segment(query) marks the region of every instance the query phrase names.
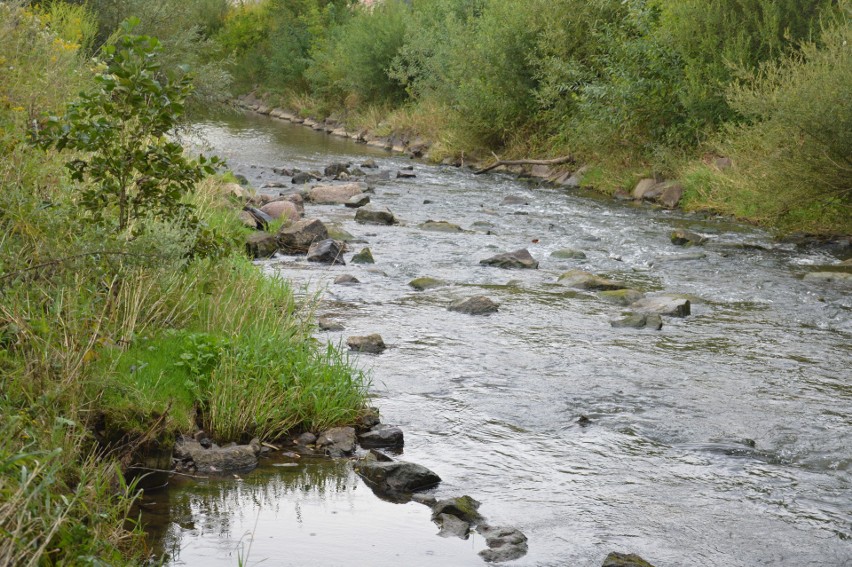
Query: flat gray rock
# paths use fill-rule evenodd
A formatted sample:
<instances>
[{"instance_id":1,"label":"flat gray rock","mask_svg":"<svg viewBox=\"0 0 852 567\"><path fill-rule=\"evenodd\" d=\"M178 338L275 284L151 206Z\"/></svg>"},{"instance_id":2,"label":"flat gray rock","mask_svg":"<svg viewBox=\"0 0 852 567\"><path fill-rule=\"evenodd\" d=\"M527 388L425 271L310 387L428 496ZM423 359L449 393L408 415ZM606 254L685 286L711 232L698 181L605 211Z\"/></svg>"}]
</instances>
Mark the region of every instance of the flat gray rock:
<instances>
[{"instance_id":1,"label":"flat gray rock","mask_svg":"<svg viewBox=\"0 0 852 567\"><path fill-rule=\"evenodd\" d=\"M691 304L688 299L669 296L655 296L643 298L628 307L633 311L646 314L650 313L675 317L685 317L691 314Z\"/></svg>"},{"instance_id":2,"label":"flat gray rock","mask_svg":"<svg viewBox=\"0 0 852 567\"><path fill-rule=\"evenodd\" d=\"M481 260L479 264L497 267L507 269L538 269L539 262L533 258L527 249L521 249L515 251L501 254L485 259Z\"/></svg>"}]
</instances>

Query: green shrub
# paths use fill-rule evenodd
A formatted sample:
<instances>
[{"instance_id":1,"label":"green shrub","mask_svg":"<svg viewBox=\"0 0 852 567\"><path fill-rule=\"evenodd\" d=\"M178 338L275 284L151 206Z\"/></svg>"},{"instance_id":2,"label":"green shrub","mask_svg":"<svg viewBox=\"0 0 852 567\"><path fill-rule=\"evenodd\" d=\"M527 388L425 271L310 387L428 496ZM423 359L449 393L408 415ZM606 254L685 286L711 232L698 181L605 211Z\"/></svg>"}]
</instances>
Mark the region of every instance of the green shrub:
<instances>
[{"instance_id":1,"label":"green shrub","mask_svg":"<svg viewBox=\"0 0 852 567\"><path fill-rule=\"evenodd\" d=\"M61 119L51 117L36 139L43 148L78 150L91 152L67 163L74 181L91 181L92 185L83 185L79 201L96 222L116 223L118 232L123 232L132 223L136 223L136 231L141 232L139 221L146 218L163 219L186 218L187 205L180 200L207 174L213 173L219 159L200 156L197 163L186 159L180 144L168 138L183 112L183 104L192 87L190 77L185 76L176 81L157 74L159 67L156 56L160 48L156 37L130 35L136 21L122 23L124 33L114 44L104 48L106 69L96 77L97 87L94 91L81 94L80 99L69 105L66 115Z\"/></svg>"},{"instance_id":2,"label":"green shrub","mask_svg":"<svg viewBox=\"0 0 852 567\"><path fill-rule=\"evenodd\" d=\"M710 196L716 203L733 207L733 212L788 229L849 233L852 228L852 159L849 149L852 145L852 106L849 95L852 90L852 57L849 45L852 40L852 26L847 15L830 24L822 34L819 43L806 43L799 52L789 55L779 62L764 65L747 80L731 87L728 92L728 100L732 108L746 118L747 122L729 126L720 137L718 151L734 159L736 167L729 175L723 176Z\"/></svg>"}]
</instances>

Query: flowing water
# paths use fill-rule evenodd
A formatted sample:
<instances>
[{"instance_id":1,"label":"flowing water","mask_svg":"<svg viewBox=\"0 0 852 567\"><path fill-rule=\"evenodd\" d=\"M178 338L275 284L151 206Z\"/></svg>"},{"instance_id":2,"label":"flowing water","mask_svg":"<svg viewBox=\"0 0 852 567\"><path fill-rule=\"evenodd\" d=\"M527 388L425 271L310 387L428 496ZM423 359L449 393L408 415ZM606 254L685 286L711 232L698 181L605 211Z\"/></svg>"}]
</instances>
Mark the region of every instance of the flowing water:
<instances>
[{"instance_id":1,"label":"flowing water","mask_svg":"<svg viewBox=\"0 0 852 567\"><path fill-rule=\"evenodd\" d=\"M319 339L341 344L350 335L380 333L390 348L382 355L359 355L355 361L372 374L372 391L385 423L400 425L407 436L403 458L426 466L444 478L436 496L470 495L483 503L480 511L492 524L517 526L529 537L529 553L513 566L598 566L609 551L635 552L659 567L690 565L727 567L852 565L852 436L852 298L847 287L802 281L805 272L838 259L818 250L797 250L750 226L615 202L590 195L539 186L499 173L475 177L468 169L425 165L264 117L234 116L198 124L210 146L256 186L286 179L271 172L274 165L320 170L331 161L374 159L387 171L413 164L416 177L377 183L372 204L390 208L402 222L392 228L355 224L352 208L307 205L306 215L335 223L367 243L351 245L350 255L368 244L376 265L320 266L292 256L263 261L264 270L293 280L303 293L325 290L320 312L334 315L347 329L340 333L318 333ZM440 539L424 505L381 502L344 463L271 463L242 478L183 482L149 498L151 532L175 565L237 565L239 555L250 565L480 565L481 537L466 541ZM602 274L642 290L690 294L692 316L665 319L662 331L613 329L608 322L624 309L555 283L559 273L576 268ZM541 264L538 270L507 271L478 265L481 258L526 247ZM702 259L672 260L688 252L668 242L672 227L684 227L709 237ZM500 303L500 312L486 318L446 311L451 300L483 294ZM472 232L460 234L425 232L416 226L429 219L453 222ZM419 276L434 276L452 284L421 293L406 284ZM586 261L553 259L550 253L563 247L584 250ZM360 286L332 285L333 278L346 272L359 278ZM522 196L528 205L500 205L507 195ZM592 421L585 427L576 422L582 414Z\"/></svg>"}]
</instances>

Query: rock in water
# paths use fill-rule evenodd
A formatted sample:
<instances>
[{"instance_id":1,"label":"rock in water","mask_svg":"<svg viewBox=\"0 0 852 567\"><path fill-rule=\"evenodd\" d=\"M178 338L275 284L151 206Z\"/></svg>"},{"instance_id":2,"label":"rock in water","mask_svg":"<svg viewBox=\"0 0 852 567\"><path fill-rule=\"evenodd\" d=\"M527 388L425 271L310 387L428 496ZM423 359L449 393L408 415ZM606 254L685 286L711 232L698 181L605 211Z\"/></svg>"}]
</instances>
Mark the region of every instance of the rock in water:
<instances>
[{"instance_id":1,"label":"rock in water","mask_svg":"<svg viewBox=\"0 0 852 567\"><path fill-rule=\"evenodd\" d=\"M676 229L670 233L670 239L673 244L680 246L694 246L703 245L707 239L693 232L682 229Z\"/></svg>"},{"instance_id":2,"label":"rock in water","mask_svg":"<svg viewBox=\"0 0 852 567\"><path fill-rule=\"evenodd\" d=\"M455 516L447 514L442 514L435 519L441 529L438 535L445 538L452 537L457 537L461 539L466 539L469 537L470 527L469 523L462 520Z\"/></svg>"},{"instance_id":3,"label":"rock in water","mask_svg":"<svg viewBox=\"0 0 852 567\"><path fill-rule=\"evenodd\" d=\"M253 258L267 258L273 256L278 249L278 242L276 236L267 233L257 232L249 235L246 240L246 250L249 256Z\"/></svg>"},{"instance_id":4,"label":"rock in water","mask_svg":"<svg viewBox=\"0 0 852 567\"><path fill-rule=\"evenodd\" d=\"M354 183L349 183L338 185L318 185L308 190L306 194L306 199L311 202L317 204L345 204L352 198L357 195L362 195L367 188L366 184Z\"/></svg>"},{"instance_id":5,"label":"rock in water","mask_svg":"<svg viewBox=\"0 0 852 567\"><path fill-rule=\"evenodd\" d=\"M444 281L439 279L428 277L423 277L412 280L408 283L409 286L418 291L422 291L446 285Z\"/></svg>"},{"instance_id":6,"label":"rock in water","mask_svg":"<svg viewBox=\"0 0 852 567\"><path fill-rule=\"evenodd\" d=\"M556 250L550 254L551 257L559 259L586 259L586 254L582 251L571 249L562 249Z\"/></svg>"},{"instance_id":7,"label":"rock in water","mask_svg":"<svg viewBox=\"0 0 852 567\"><path fill-rule=\"evenodd\" d=\"M219 447L215 445L205 448L199 441L184 438L175 443L174 454L178 459L191 460L195 465L197 472L208 474L227 474L247 471L256 467L260 444L238 445L227 447Z\"/></svg>"},{"instance_id":8,"label":"rock in water","mask_svg":"<svg viewBox=\"0 0 852 567\"><path fill-rule=\"evenodd\" d=\"M515 528L509 527L501 527L481 526L476 530L486 538L486 545L490 548L480 552L479 555L487 562L503 562L515 560L525 555L528 551L527 537L524 534Z\"/></svg>"},{"instance_id":9,"label":"rock in water","mask_svg":"<svg viewBox=\"0 0 852 567\"><path fill-rule=\"evenodd\" d=\"M456 233L460 233L465 231L460 226L444 221L438 221L428 220L418 226L421 230L437 232Z\"/></svg>"},{"instance_id":10,"label":"rock in water","mask_svg":"<svg viewBox=\"0 0 852 567\"><path fill-rule=\"evenodd\" d=\"M355 221L361 224L366 224L389 225L397 224L397 220L391 212L387 210L378 210L359 208L356 213L355 217Z\"/></svg>"},{"instance_id":11,"label":"rock in water","mask_svg":"<svg viewBox=\"0 0 852 567\"><path fill-rule=\"evenodd\" d=\"M318 326L320 330L329 331L340 331L344 330L344 326L331 318L327 316L322 316L318 318Z\"/></svg>"},{"instance_id":12,"label":"rock in water","mask_svg":"<svg viewBox=\"0 0 852 567\"><path fill-rule=\"evenodd\" d=\"M404 446L404 439L403 432L400 428L383 424L377 424L367 431L358 435L359 444L364 448L400 448Z\"/></svg>"},{"instance_id":13,"label":"rock in water","mask_svg":"<svg viewBox=\"0 0 852 567\"><path fill-rule=\"evenodd\" d=\"M355 429L351 427L336 427L323 432L319 435L316 441L316 446L324 451L329 456L337 458L353 454L355 449L356 437Z\"/></svg>"},{"instance_id":14,"label":"rock in water","mask_svg":"<svg viewBox=\"0 0 852 567\"><path fill-rule=\"evenodd\" d=\"M285 253L290 254L305 254L313 243L328 239L328 232L324 224L320 221L316 219L306 219L281 228L276 236L279 248Z\"/></svg>"},{"instance_id":15,"label":"rock in water","mask_svg":"<svg viewBox=\"0 0 852 567\"><path fill-rule=\"evenodd\" d=\"M380 493L389 494L401 494L410 493L430 488L440 483L441 479L437 474L423 466L412 463L401 461L386 462L378 461L362 461L357 464L356 472L370 484L373 489Z\"/></svg>"},{"instance_id":16,"label":"rock in water","mask_svg":"<svg viewBox=\"0 0 852 567\"><path fill-rule=\"evenodd\" d=\"M365 336L352 336L347 339L347 345L354 351L375 354L380 354L387 348L382 338L378 333Z\"/></svg>"},{"instance_id":17,"label":"rock in water","mask_svg":"<svg viewBox=\"0 0 852 567\"><path fill-rule=\"evenodd\" d=\"M316 262L321 263L346 265L343 256L343 244L332 239L327 239L311 244L306 255L309 262Z\"/></svg>"},{"instance_id":18,"label":"rock in water","mask_svg":"<svg viewBox=\"0 0 852 567\"><path fill-rule=\"evenodd\" d=\"M452 515L466 522L471 523L481 522L483 519L478 510L481 503L467 495L438 501L432 507L432 516L433 520L444 514Z\"/></svg>"},{"instance_id":19,"label":"rock in water","mask_svg":"<svg viewBox=\"0 0 852 567\"><path fill-rule=\"evenodd\" d=\"M601 567L654 567L654 566L635 554L623 554L615 552L611 552L605 559Z\"/></svg>"},{"instance_id":20,"label":"rock in water","mask_svg":"<svg viewBox=\"0 0 852 567\"><path fill-rule=\"evenodd\" d=\"M689 299L667 296L656 296L641 299L629 306L631 310L643 313L650 313L675 317L685 317L691 314L691 305Z\"/></svg>"},{"instance_id":21,"label":"rock in water","mask_svg":"<svg viewBox=\"0 0 852 567\"><path fill-rule=\"evenodd\" d=\"M343 173L349 173L349 168L351 165L351 163L333 163L325 167L324 172L325 176L330 177L335 177Z\"/></svg>"},{"instance_id":22,"label":"rock in water","mask_svg":"<svg viewBox=\"0 0 852 567\"><path fill-rule=\"evenodd\" d=\"M480 261L480 264L485 265L509 269L538 269L539 262L532 257L527 249L521 249L511 252L497 255Z\"/></svg>"},{"instance_id":23,"label":"rock in water","mask_svg":"<svg viewBox=\"0 0 852 567\"><path fill-rule=\"evenodd\" d=\"M341 285L353 285L361 283L357 278L349 274L346 274L339 276L334 280L334 284Z\"/></svg>"},{"instance_id":24,"label":"rock in water","mask_svg":"<svg viewBox=\"0 0 852 567\"><path fill-rule=\"evenodd\" d=\"M345 206L349 208L359 208L365 206L370 203L370 196L364 193L360 193L353 196L348 200L346 201Z\"/></svg>"},{"instance_id":25,"label":"rock in water","mask_svg":"<svg viewBox=\"0 0 852 567\"><path fill-rule=\"evenodd\" d=\"M475 315L488 315L498 311L499 305L487 297L483 296L475 296L470 298L455 301L449 306L449 310L466 314Z\"/></svg>"},{"instance_id":26,"label":"rock in water","mask_svg":"<svg viewBox=\"0 0 852 567\"><path fill-rule=\"evenodd\" d=\"M650 328L656 330L660 330L662 327L662 320L659 314L635 313L618 320L614 320L610 322L611 326L615 328L637 328L635 329Z\"/></svg>"},{"instance_id":27,"label":"rock in water","mask_svg":"<svg viewBox=\"0 0 852 567\"><path fill-rule=\"evenodd\" d=\"M268 203L262 206L260 210L274 219L284 217L292 221L298 220L300 218L300 214L296 204L287 200L280 200Z\"/></svg>"},{"instance_id":28,"label":"rock in water","mask_svg":"<svg viewBox=\"0 0 852 567\"><path fill-rule=\"evenodd\" d=\"M645 297L643 293L632 289L620 289L616 290L602 291L598 293L598 296L608 302L624 306L630 305L640 300Z\"/></svg>"},{"instance_id":29,"label":"rock in water","mask_svg":"<svg viewBox=\"0 0 852 567\"><path fill-rule=\"evenodd\" d=\"M351 260L352 264L375 264L373 256L369 247L365 247L358 253L353 256Z\"/></svg>"},{"instance_id":30,"label":"rock in water","mask_svg":"<svg viewBox=\"0 0 852 567\"><path fill-rule=\"evenodd\" d=\"M624 289L626 286L617 282L580 270L571 270L560 275L557 282L579 289L602 291Z\"/></svg>"}]
</instances>

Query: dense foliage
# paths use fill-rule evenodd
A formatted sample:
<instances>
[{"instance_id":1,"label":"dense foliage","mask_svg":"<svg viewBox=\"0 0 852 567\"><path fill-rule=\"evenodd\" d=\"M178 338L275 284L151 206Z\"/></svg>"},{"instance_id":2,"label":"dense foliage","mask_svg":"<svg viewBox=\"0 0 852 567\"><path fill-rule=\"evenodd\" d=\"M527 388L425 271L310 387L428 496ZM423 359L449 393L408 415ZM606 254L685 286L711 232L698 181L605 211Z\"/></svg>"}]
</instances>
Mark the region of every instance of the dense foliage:
<instances>
[{"instance_id":1,"label":"dense foliage","mask_svg":"<svg viewBox=\"0 0 852 567\"><path fill-rule=\"evenodd\" d=\"M97 45L95 18L83 7L61 3L33 7L0 2L0 565L120 565L146 562L141 533L128 515L138 490L122 475L145 447L169 448L174 437L202 427L218 440L276 439L293 428L317 429L352 422L364 406L366 382L337 349L318 346L311 336L311 303L297 302L286 282L264 275L244 256L246 230L237 219L238 204L230 201L217 177L200 178L204 172L185 158L169 133L190 84L159 74L157 41L121 30L94 61L86 47ZM32 128L68 111L47 133L48 150L33 147ZM193 223L173 212L192 209ZM129 207L120 213L123 194Z\"/></svg>"},{"instance_id":2,"label":"dense foliage","mask_svg":"<svg viewBox=\"0 0 852 567\"><path fill-rule=\"evenodd\" d=\"M242 89L262 89L298 110L364 121L370 107L381 108L395 127L431 130L440 123L438 154L492 150L515 154L553 155L569 153L598 168L596 183L602 190L629 189L631 181L648 174L682 175L709 153L724 151L735 163L740 186L763 196L769 206L755 216L740 207L736 212L766 223L819 231L849 231L849 196L848 156L821 164L836 170L828 223L816 218L816 209L794 212L790 206L773 206L776 198L789 203L818 194L807 177L795 178L768 192L745 167L760 161L766 168L787 138L764 139L764 154L724 142L729 133L769 119L741 95L743 90L763 83L770 72L776 84L797 80L798 67L810 67L815 92L852 89L852 78L841 69L849 57L848 47L839 48L830 65L816 63L836 35L849 32L849 0L405 0L385 0L369 7L353 2L305 0L284 3L272 0L231 10L218 37L235 57L232 69ZM713 172L702 176L704 203L692 191L691 204L719 206L726 180ZM808 102L823 116L849 110L823 95ZM817 144L801 154L787 154L787 162L808 168ZM843 137L827 142L842 147ZM834 129L819 137L837 135Z\"/></svg>"}]
</instances>

